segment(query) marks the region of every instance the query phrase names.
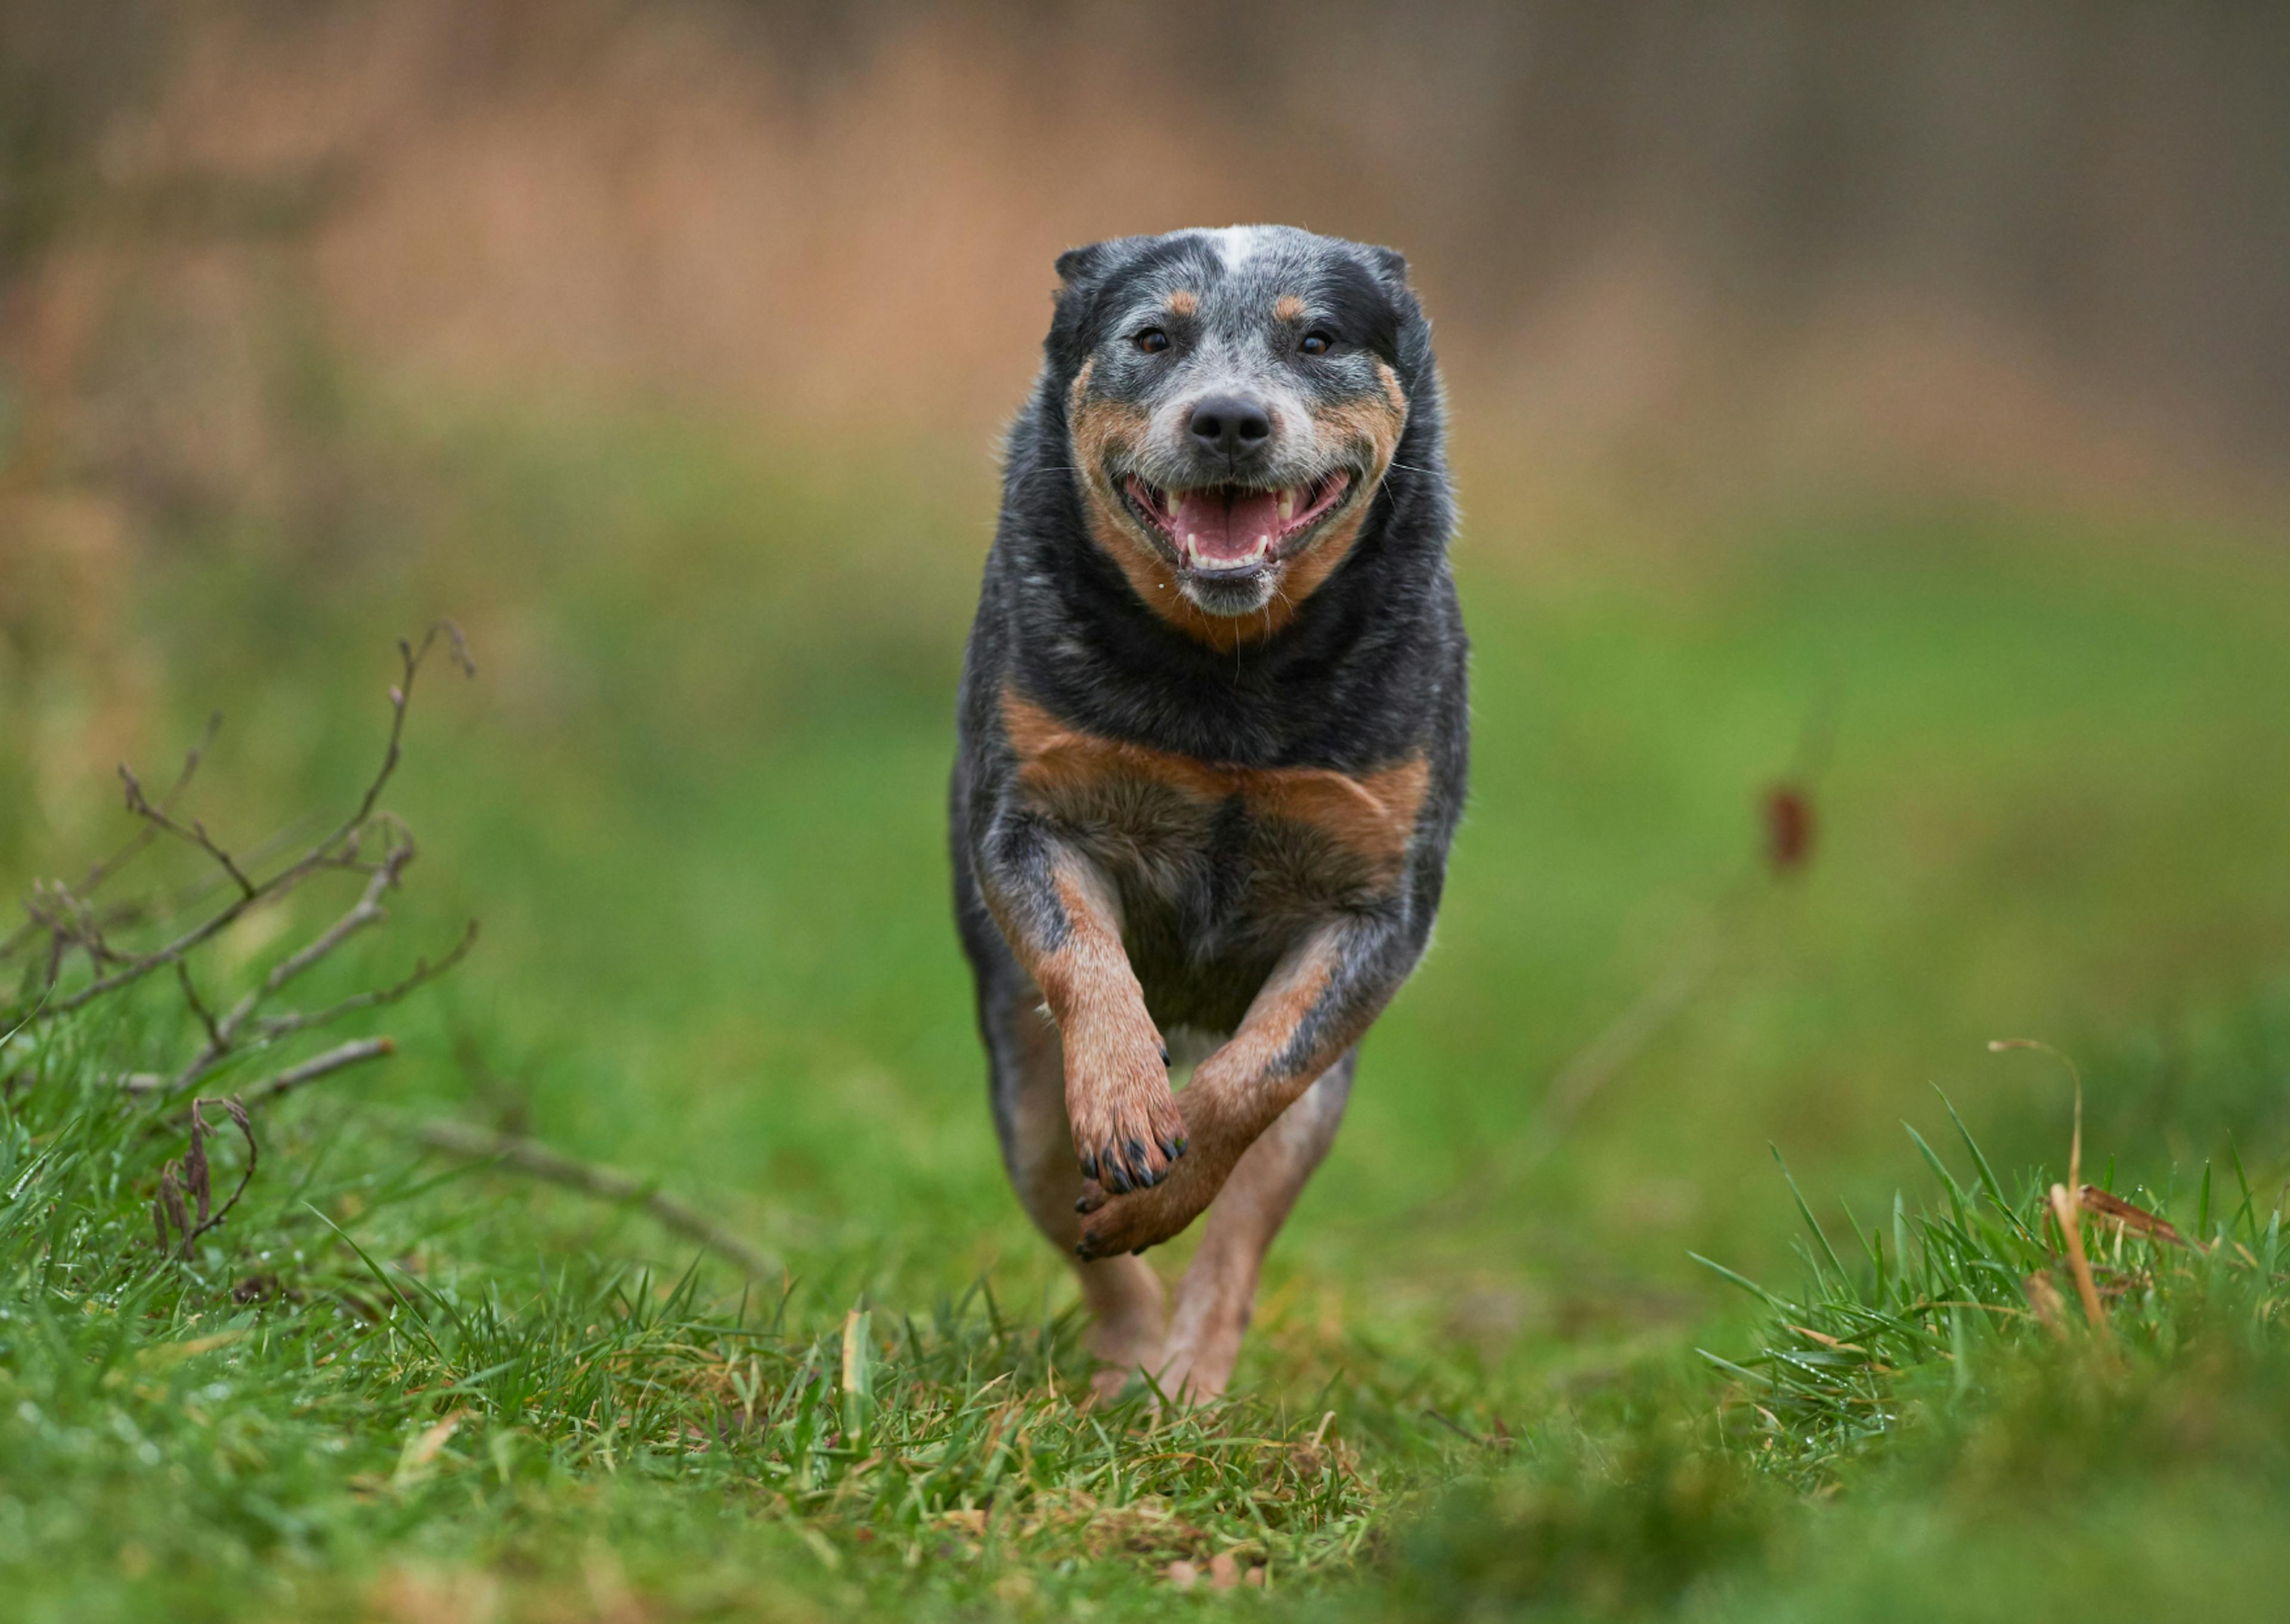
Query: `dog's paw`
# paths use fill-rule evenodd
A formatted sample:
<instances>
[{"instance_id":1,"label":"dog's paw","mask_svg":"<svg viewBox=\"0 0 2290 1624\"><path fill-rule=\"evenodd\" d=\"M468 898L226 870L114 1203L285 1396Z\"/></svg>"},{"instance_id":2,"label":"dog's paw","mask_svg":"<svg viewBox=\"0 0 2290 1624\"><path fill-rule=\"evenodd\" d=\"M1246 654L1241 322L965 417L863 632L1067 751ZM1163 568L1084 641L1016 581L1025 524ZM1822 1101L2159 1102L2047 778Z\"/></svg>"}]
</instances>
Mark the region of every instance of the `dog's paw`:
<instances>
[{"instance_id":1,"label":"dog's paw","mask_svg":"<svg viewBox=\"0 0 2290 1624\"><path fill-rule=\"evenodd\" d=\"M1142 1250L1179 1235L1212 1200L1221 1181L1213 1176L1204 1159L1197 1157L1175 1164L1166 1177L1153 1188L1109 1195L1101 1183L1091 1182L1076 1205L1082 1220L1076 1253L1085 1261Z\"/></svg>"},{"instance_id":2,"label":"dog's paw","mask_svg":"<svg viewBox=\"0 0 2290 1624\"><path fill-rule=\"evenodd\" d=\"M1120 1195L1159 1185L1189 1147L1188 1130L1167 1076L1165 1048L1150 1030L1120 1044L1077 1044L1068 1080L1068 1108L1079 1169L1088 1184Z\"/></svg>"}]
</instances>

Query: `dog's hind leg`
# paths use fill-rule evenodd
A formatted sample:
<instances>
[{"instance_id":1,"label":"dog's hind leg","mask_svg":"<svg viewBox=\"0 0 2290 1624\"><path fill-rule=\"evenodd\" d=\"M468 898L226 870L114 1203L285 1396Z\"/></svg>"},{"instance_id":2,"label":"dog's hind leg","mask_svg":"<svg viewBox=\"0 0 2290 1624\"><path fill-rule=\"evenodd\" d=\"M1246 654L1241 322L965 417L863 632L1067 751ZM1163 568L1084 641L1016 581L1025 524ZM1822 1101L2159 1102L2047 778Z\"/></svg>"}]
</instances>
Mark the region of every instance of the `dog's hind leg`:
<instances>
[{"instance_id":1,"label":"dog's hind leg","mask_svg":"<svg viewBox=\"0 0 2290 1624\"><path fill-rule=\"evenodd\" d=\"M1022 1204L1042 1234L1075 1266L1092 1321L1085 1345L1104 1365L1093 1382L1101 1396L1110 1399L1140 1368L1151 1369L1158 1362L1164 1330L1164 1295L1158 1278L1145 1260L1130 1254L1085 1262L1074 1255L1081 1220L1074 1208L1083 1188L1065 1104L1065 1070L1058 1030L1042 1009L1041 995L1014 965L1005 985L985 998L984 1025L991 1063L994 1113L1006 1168Z\"/></svg>"},{"instance_id":2,"label":"dog's hind leg","mask_svg":"<svg viewBox=\"0 0 2290 1624\"><path fill-rule=\"evenodd\" d=\"M1165 1393L1196 1401L1221 1395L1229 1380L1251 1314L1264 1256L1304 1185L1330 1148L1349 1098L1358 1051L1349 1049L1285 1110L1244 1155L1211 1205L1201 1244L1178 1288L1158 1378Z\"/></svg>"}]
</instances>

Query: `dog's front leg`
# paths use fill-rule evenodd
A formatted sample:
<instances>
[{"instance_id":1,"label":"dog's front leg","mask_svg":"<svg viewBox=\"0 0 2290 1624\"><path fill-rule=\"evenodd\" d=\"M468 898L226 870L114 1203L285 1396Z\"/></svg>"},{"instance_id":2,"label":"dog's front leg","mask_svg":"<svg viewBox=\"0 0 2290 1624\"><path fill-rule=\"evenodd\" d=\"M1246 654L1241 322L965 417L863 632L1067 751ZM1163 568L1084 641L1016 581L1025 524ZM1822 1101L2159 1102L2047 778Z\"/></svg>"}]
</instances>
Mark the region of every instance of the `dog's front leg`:
<instances>
[{"instance_id":1,"label":"dog's front leg","mask_svg":"<svg viewBox=\"0 0 2290 1624\"><path fill-rule=\"evenodd\" d=\"M980 875L987 901L1013 952L1042 992L1062 1044L1067 1109L1080 1170L1096 1187L1127 1191L1157 1185L1187 1151L1187 1132L1167 1078L1168 1052L1122 944L1120 913L1114 888L1096 865L1036 819L1020 812L1002 820L986 844Z\"/></svg>"},{"instance_id":2,"label":"dog's front leg","mask_svg":"<svg viewBox=\"0 0 2290 1624\"><path fill-rule=\"evenodd\" d=\"M1405 928L1403 911L1396 908L1389 913L1354 915L1324 925L1286 955L1269 976L1233 1036L1200 1065L1179 1100L1191 1148L1162 1184L1151 1189L1123 1194L1101 1181L1085 1190L1079 1256L1093 1258L1141 1250L1177 1235L1210 1204L1244 1153L1317 1077L1362 1036L1404 980L1421 945Z\"/></svg>"}]
</instances>

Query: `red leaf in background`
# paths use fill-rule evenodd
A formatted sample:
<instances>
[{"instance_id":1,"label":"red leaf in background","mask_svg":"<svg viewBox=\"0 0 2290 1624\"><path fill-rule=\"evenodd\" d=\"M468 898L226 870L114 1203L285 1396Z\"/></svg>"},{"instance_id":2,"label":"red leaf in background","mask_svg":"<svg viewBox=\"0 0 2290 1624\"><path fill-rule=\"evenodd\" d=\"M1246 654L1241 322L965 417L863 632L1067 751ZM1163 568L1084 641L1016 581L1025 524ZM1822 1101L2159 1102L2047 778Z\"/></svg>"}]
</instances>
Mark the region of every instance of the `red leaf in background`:
<instances>
[{"instance_id":1,"label":"red leaf in background","mask_svg":"<svg viewBox=\"0 0 2290 1624\"><path fill-rule=\"evenodd\" d=\"M1815 834L1815 820L1809 795L1799 787L1782 783L1767 791L1763 804L1767 859L1777 875L1786 875L1804 866L1810 858Z\"/></svg>"}]
</instances>

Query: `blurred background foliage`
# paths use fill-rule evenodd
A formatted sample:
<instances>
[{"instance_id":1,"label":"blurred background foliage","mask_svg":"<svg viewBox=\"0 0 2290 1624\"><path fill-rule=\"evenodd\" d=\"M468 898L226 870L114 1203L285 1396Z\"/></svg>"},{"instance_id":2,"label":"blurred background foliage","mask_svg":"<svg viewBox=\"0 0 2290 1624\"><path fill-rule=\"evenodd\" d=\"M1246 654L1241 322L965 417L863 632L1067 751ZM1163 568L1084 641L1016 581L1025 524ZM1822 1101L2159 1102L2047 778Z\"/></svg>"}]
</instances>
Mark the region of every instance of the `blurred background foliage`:
<instances>
[{"instance_id":1,"label":"blurred background foliage","mask_svg":"<svg viewBox=\"0 0 2290 1624\"><path fill-rule=\"evenodd\" d=\"M1270 218L1402 246L1438 327L1468 522L1457 554L1477 638L1478 780L1437 951L1376 1037L1351 1131L1301 1214L1269 1290L1261 1372L1321 1375L1341 1305L1422 1317L1498 1357L1529 1333L1634 1335L1696 1311L1682 1249L1779 1255L1763 1142L1783 1139L1809 1185L1890 1188L1902 1116L1928 1117L1942 1082L2002 1160L2056 1152L2057 1082L1980 1044L2025 1030L2076 1044L2092 1065L2093 1135L2158 1178L2236 1135L2278 1161L2290 1104L2290 556L2281 546L2290 411L2290 12L2237 4L1253 5L346 3L4 3L0 31L0 868L26 876L80 861L108 829L111 764L164 762L225 709L209 814L220 826L357 781L396 633L449 612L467 626L484 679L425 700L403 787L436 920L484 916L484 950L409 1028L389 1097L429 1096L712 1192L836 1291L957 1282L996 1262L1029 1291L1058 1279L1000 1187L945 901L939 812L960 644L996 503L992 440L1029 385L1059 250L1103 235ZM1568 1061L1672 981L1686 989L1558 1135L1539 1108ZM1757 868L1758 794L1793 773L1814 799L1813 861L1780 881Z\"/></svg>"},{"instance_id":2,"label":"blurred background foliage","mask_svg":"<svg viewBox=\"0 0 2290 1624\"><path fill-rule=\"evenodd\" d=\"M2290 9L2232 4L828 4L778 0L0 0L0 876L72 874L123 835L114 764L158 784L215 708L226 716L190 810L242 852L368 781L397 636L449 614L467 628L480 679L424 683L391 798L423 844L373 984L481 916L477 954L389 1020L397 1059L322 1083L272 1119L256 1207L202 1268L229 1283L245 1246L308 1243L310 1198L575 1361L602 1296L564 1283L689 1257L626 1212L492 1182L434 1186L388 1123L445 1112L656 1177L790 1264L789 1348L831 1347L856 1296L903 1314L985 1285L1022 1325L1069 1307L1071 1287L1004 1188L948 905L941 820L959 653L997 504L994 438L1029 387L1060 250L1105 235L1272 218L1400 246L1438 326L1466 522L1454 555L1475 636L1476 785L1434 953L1373 1035L1349 1125L1274 1255L1239 1380L1305 1437L1325 1404L1367 1495L1342 1529L1388 1571L1359 1616L1692 1611L1715 1570L1735 1587L1695 1616L2014 1616L2055 1604L2270 1595L2283 1482L2279 1358L2158 1365L2144 1399L2101 1395L2072 1348L2043 1369L1933 1361L1883 1422L1924 1432L1840 1506L1786 1498L1719 1435L1697 1343L1742 1357L1798 1333L1687 1260L1697 1251L1789 1291L1790 1220L1769 1141L1830 1225L1926 1183L1899 1124L1951 1146L1937 1084L2006 1176L2063 1156L2069 1096L2056 1068L1988 1039L2049 1037L2085 1066L2086 1173L2168 1204L2238 1155L2271 1286L2290 1105ZM132 1394L178 1465L51 1475L117 1396L84 1345L7 1330L0 1372L53 1424L9 1423L0 1565L57 1618L148 1616L156 1584L199 1617L260 1606L212 1575L262 1572L274 1617L345 1585L380 1617L496 1617L424 1590L420 1552L538 1595L581 1568L595 1616L626 1617L616 1550L647 1597L717 1587L733 1611L847 1558L901 1608L931 1585L982 1608L1040 1593L1162 1616L1136 1563L1082 1544L896 1546L861 1509L756 1516L749 1464L722 1457L723 1516L694 1520L692 1485L599 1500L586 1466L528 1500L500 1453L446 1444L428 1500L371 1499L423 1397L390 1365L369 1412L293 1339L317 1319L143 1271L138 1188L113 1189L114 1275L181 1295L170 1338L219 1315L263 1337L196 1356L275 1443L252 1478L167 1391ZM212 944L218 980L250 974L316 916L255 919ZM1759 819L1777 785L1811 809L1810 850L1776 873ZM1001 1404L969 1331L925 1374L971 1408ZM1262 1523L1262 1504L1197 1490L1203 1556ZM580 1386L532 1428L582 1461ZM9 1120L26 1158L71 1111L48 1095ZM77 1291L111 1276L33 1246ZM51 1321L111 1335L93 1298ZM1065 1487L1103 1492L1086 1450Z\"/></svg>"}]
</instances>

